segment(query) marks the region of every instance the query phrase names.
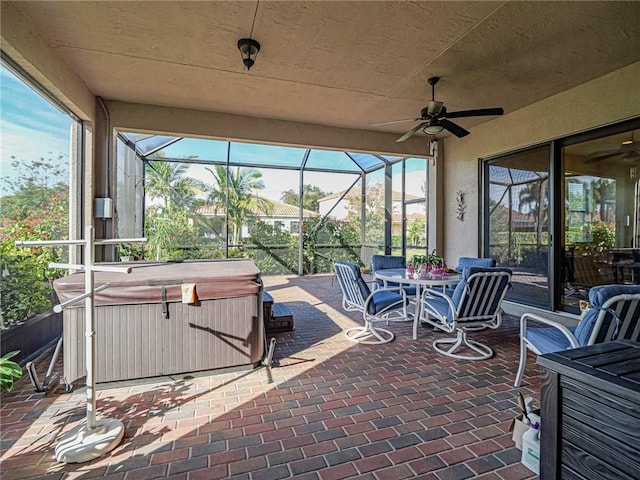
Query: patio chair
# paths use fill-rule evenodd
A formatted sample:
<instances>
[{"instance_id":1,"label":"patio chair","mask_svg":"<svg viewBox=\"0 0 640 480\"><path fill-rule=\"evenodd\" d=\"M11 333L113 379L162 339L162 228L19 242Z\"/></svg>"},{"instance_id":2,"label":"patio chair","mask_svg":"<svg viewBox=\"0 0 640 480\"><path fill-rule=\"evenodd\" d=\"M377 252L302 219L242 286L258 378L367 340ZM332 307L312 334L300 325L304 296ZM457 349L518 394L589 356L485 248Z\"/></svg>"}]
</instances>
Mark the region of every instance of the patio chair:
<instances>
[{"instance_id":1,"label":"patio chair","mask_svg":"<svg viewBox=\"0 0 640 480\"><path fill-rule=\"evenodd\" d=\"M371 258L372 272L374 275L377 270L390 269L406 269L406 260L404 256L378 255L373 255ZM410 298L416 295L416 286L406 285L402 287L405 292ZM382 280L376 280L377 287L399 287L398 283L389 282L385 285Z\"/></svg>"},{"instance_id":2,"label":"patio chair","mask_svg":"<svg viewBox=\"0 0 640 480\"><path fill-rule=\"evenodd\" d=\"M372 291L362 277L359 267L355 264L343 261L335 261L334 267L343 295L342 306L347 311L358 311L362 313L364 321L364 326L347 329L344 333L349 340L360 343L369 344L383 344L392 341L395 337L393 333L388 330L377 327L377 323L386 322L390 319L399 318L408 318L406 309L407 299L405 292L399 288L379 288Z\"/></svg>"},{"instance_id":3,"label":"patio chair","mask_svg":"<svg viewBox=\"0 0 640 480\"><path fill-rule=\"evenodd\" d=\"M459 257L458 264L454 269L458 274L462 274L464 268L469 267L479 267L492 268L496 266L496 262L494 258L464 257ZM452 296L457 284L446 290L447 295Z\"/></svg>"},{"instance_id":4,"label":"patio chair","mask_svg":"<svg viewBox=\"0 0 640 480\"><path fill-rule=\"evenodd\" d=\"M433 343L434 349L441 354L459 359L472 360L481 360L491 358L494 353L490 347L467 338L467 332L485 328L497 329L501 323L501 305L510 284L512 274L511 270L504 268L474 267L464 267L462 277L451 297L437 289L427 288L422 295L421 321L447 333L457 332L456 338L436 339ZM470 349L473 353L465 354L459 352L463 349Z\"/></svg>"},{"instance_id":5,"label":"patio chair","mask_svg":"<svg viewBox=\"0 0 640 480\"><path fill-rule=\"evenodd\" d=\"M514 386L519 388L524 373L527 357L527 350L531 350L537 355L554 352L622 339L636 341L640 340L640 285L606 285L591 288L589 292L589 299L591 306L577 326L567 327L556 321L531 313L523 314L520 321L520 360ZM534 327L529 323L537 323L548 327Z\"/></svg>"},{"instance_id":6,"label":"patio chair","mask_svg":"<svg viewBox=\"0 0 640 480\"><path fill-rule=\"evenodd\" d=\"M491 258L465 257L460 257L458 261L458 265L453 269L459 273L463 272L464 268L469 267L479 267L492 268L496 266L496 260Z\"/></svg>"}]
</instances>

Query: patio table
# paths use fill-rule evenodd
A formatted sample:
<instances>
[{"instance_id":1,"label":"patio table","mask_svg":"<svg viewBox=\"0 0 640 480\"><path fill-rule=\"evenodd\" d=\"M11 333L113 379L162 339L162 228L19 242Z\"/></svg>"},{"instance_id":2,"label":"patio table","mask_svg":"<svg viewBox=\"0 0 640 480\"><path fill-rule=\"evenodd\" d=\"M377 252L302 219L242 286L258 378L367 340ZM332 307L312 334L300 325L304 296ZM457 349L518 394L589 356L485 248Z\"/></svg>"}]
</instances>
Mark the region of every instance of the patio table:
<instances>
[{"instance_id":1,"label":"patio table","mask_svg":"<svg viewBox=\"0 0 640 480\"><path fill-rule=\"evenodd\" d=\"M428 275L424 278L415 278L408 275L403 267L398 269L387 269L377 270L374 274L374 278L384 281L385 286L390 282L402 285L415 285L416 289L415 300L416 305L415 310L413 324L413 339L417 340L417 330L419 322L422 305L421 304L421 293L424 288L435 288L440 287L444 289L458 283L461 277L459 274L432 275Z\"/></svg>"}]
</instances>

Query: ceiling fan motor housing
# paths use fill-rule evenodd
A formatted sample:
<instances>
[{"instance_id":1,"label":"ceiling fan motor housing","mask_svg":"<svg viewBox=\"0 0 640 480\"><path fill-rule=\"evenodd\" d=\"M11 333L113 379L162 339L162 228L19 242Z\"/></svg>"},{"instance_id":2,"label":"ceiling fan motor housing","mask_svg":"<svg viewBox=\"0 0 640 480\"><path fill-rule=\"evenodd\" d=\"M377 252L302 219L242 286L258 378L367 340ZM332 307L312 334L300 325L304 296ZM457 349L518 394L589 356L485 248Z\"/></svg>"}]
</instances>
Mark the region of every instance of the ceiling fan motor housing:
<instances>
[{"instance_id":1,"label":"ceiling fan motor housing","mask_svg":"<svg viewBox=\"0 0 640 480\"><path fill-rule=\"evenodd\" d=\"M442 130L446 130L459 138L461 138L471 133L459 125L451 121L450 118L458 118L478 116L486 116L501 115L505 112L501 107L466 110L452 112L448 112L443 102L435 101L435 86L441 77L431 77L426 81L432 86L432 100L420 112L420 117L415 119L411 119L388 122L379 125L409 121L422 121L417 125L396 140L396 142L402 142L421 130L430 135L438 135Z\"/></svg>"}]
</instances>

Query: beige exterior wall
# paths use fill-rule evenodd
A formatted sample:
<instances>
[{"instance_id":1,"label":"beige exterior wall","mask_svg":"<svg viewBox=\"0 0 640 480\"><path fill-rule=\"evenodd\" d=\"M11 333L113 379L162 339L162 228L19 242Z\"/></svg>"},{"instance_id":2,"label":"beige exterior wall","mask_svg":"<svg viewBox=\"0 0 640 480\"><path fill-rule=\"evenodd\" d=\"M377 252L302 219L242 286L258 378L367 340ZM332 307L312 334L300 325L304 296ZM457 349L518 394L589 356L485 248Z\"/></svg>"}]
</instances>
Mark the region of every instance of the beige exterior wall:
<instances>
[{"instance_id":1,"label":"beige exterior wall","mask_svg":"<svg viewBox=\"0 0 640 480\"><path fill-rule=\"evenodd\" d=\"M370 131L330 127L326 126L213 112L109 101L107 102L112 128L144 132L161 132L169 134L247 141L260 143L323 148L338 150L372 152L399 155L426 157L428 150L426 138L415 137L402 143L396 143L397 135Z\"/></svg>"},{"instance_id":2,"label":"beige exterior wall","mask_svg":"<svg viewBox=\"0 0 640 480\"><path fill-rule=\"evenodd\" d=\"M480 237L479 224L480 181L479 176L479 158L501 153L614 123L640 115L640 95L638 91L640 68L639 62L527 107L473 128L471 135L462 139L450 138L445 140L445 159L440 164L444 171L442 189L442 223L444 242L441 254L452 262L461 256L474 256L478 253ZM456 219L456 193L459 189L465 193L467 208L464 222Z\"/></svg>"}]
</instances>

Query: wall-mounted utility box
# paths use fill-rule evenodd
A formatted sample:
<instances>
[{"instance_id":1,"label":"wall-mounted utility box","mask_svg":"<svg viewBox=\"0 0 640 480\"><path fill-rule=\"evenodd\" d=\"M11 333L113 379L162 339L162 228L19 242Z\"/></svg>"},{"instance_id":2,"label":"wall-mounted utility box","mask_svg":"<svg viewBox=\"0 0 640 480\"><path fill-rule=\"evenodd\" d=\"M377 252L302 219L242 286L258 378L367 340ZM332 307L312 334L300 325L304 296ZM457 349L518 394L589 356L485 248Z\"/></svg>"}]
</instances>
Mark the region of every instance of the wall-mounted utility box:
<instances>
[{"instance_id":1,"label":"wall-mounted utility box","mask_svg":"<svg viewBox=\"0 0 640 480\"><path fill-rule=\"evenodd\" d=\"M96 218L107 219L112 218L113 207L112 206L112 198L94 198L94 217Z\"/></svg>"}]
</instances>

